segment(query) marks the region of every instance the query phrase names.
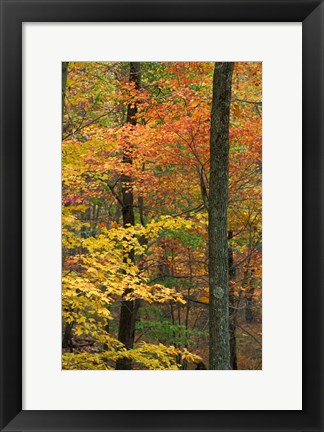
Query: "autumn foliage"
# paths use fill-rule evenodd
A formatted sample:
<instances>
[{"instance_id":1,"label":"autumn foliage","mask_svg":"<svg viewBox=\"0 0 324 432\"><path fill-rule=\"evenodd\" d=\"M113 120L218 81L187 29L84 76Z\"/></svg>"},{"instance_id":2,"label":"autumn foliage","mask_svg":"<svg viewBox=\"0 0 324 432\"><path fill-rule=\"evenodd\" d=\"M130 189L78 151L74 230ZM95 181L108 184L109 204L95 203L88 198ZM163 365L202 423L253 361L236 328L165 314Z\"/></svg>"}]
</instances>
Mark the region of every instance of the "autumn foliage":
<instances>
[{"instance_id":1,"label":"autumn foliage","mask_svg":"<svg viewBox=\"0 0 324 432\"><path fill-rule=\"evenodd\" d=\"M141 63L141 84L138 89L129 78L129 63L94 62L90 63L69 62L64 99L64 112L62 138L62 309L63 369L114 369L117 361L124 358L130 359L133 369L194 369L202 362L208 369L208 205L210 120L214 63L205 62ZM230 314L236 345L237 365L238 369L261 369L261 334L262 184L262 73L261 62L235 63L232 85L230 120L230 146L228 223ZM134 346L128 350L118 338L120 306L122 301L134 302L136 309L134 316ZM123 224L123 187L133 196L134 224ZM127 111L136 106L136 121L127 123Z\"/></svg>"}]
</instances>

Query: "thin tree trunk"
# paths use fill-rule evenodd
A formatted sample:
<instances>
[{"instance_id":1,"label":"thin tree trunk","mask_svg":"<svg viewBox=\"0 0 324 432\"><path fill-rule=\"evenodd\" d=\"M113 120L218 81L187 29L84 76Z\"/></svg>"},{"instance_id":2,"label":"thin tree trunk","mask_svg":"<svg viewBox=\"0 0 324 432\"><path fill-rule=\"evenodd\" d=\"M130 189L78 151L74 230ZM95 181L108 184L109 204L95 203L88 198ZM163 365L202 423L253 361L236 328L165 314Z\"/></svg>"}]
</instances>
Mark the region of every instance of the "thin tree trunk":
<instances>
[{"instance_id":1,"label":"thin tree trunk","mask_svg":"<svg viewBox=\"0 0 324 432\"><path fill-rule=\"evenodd\" d=\"M73 351L72 334L73 322L71 323L66 323L64 331L64 333L62 341L62 348L66 349L69 348L70 352L74 352Z\"/></svg>"},{"instance_id":2,"label":"thin tree trunk","mask_svg":"<svg viewBox=\"0 0 324 432\"><path fill-rule=\"evenodd\" d=\"M63 129L64 112L65 104L66 86L67 79L68 73L68 62L62 62L62 127Z\"/></svg>"},{"instance_id":3,"label":"thin tree trunk","mask_svg":"<svg viewBox=\"0 0 324 432\"><path fill-rule=\"evenodd\" d=\"M62 62L62 107L61 105L62 113L62 136L63 134L63 124L64 116L65 100L66 86L68 71L68 62ZM73 323L66 323L62 342L62 348L69 348L71 352L73 352L72 341L72 331Z\"/></svg>"},{"instance_id":4,"label":"thin tree trunk","mask_svg":"<svg viewBox=\"0 0 324 432\"><path fill-rule=\"evenodd\" d=\"M189 300L188 302L187 300L186 306L185 327L186 333L185 337L186 339L185 348L189 350L189 340L188 336L189 322L190 309L191 309ZM193 273L192 268L192 257L190 253L190 249L188 249L189 267L189 284L190 284L187 290L187 297L190 298L191 288L192 284L193 286L193 281L192 277ZM188 364L187 360L185 358L182 362L182 368L183 370L187 370Z\"/></svg>"},{"instance_id":5,"label":"thin tree trunk","mask_svg":"<svg viewBox=\"0 0 324 432\"><path fill-rule=\"evenodd\" d=\"M228 248L229 277L229 299L230 317L229 315L230 321L230 365L232 370L238 370L237 359L236 331L236 318L237 316L236 305L234 288L235 274L233 249L231 245ZM231 240L233 237L233 233L230 229L228 232L228 240Z\"/></svg>"},{"instance_id":6,"label":"thin tree trunk","mask_svg":"<svg viewBox=\"0 0 324 432\"><path fill-rule=\"evenodd\" d=\"M234 63L230 62L220 62L215 64L213 83L213 94L211 120L210 153L209 218L209 225L208 229L209 239L209 289L210 293L209 316L209 329L210 343L209 368L213 370L223 370L230 369L229 318L228 295L228 253L227 230L228 184L229 171L228 167L229 151L229 125L232 75Z\"/></svg>"},{"instance_id":7,"label":"thin tree trunk","mask_svg":"<svg viewBox=\"0 0 324 432\"><path fill-rule=\"evenodd\" d=\"M118 336L118 340L124 344L127 349L131 349L134 345L135 333L135 327L137 312L140 304L139 301L122 300L121 305ZM132 178L124 173L121 180L122 186L122 211L123 225L125 228L128 224L133 225L135 224L134 210L134 200L133 191L131 186ZM140 62L130 62L130 70L129 81L134 84L136 89L140 88L141 77L140 66ZM133 103L128 105L126 122L134 126L136 126L137 121L135 117L137 113L137 105ZM130 360L126 358L116 361L116 369L121 370L131 369L132 365ZM132 159L131 154L127 151L125 151L123 157L123 163L128 164L132 164ZM130 259L134 262L134 251L130 251L125 260Z\"/></svg>"},{"instance_id":8,"label":"thin tree trunk","mask_svg":"<svg viewBox=\"0 0 324 432\"><path fill-rule=\"evenodd\" d=\"M255 290L254 270L249 268L248 272L249 276L248 283L248 289L245 294L246 298L246 300L245 319L247 323L253 323L254 321L254 303L253 298Z\"/></svg>"}]
</instances>

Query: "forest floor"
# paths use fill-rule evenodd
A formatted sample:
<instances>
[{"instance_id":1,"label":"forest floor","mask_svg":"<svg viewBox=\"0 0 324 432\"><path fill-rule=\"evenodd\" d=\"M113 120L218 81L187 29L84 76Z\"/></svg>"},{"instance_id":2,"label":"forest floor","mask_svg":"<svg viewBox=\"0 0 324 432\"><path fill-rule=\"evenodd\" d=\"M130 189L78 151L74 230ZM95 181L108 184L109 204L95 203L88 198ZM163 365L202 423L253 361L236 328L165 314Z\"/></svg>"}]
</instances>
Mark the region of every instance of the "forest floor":
<instances>
[{"instance_id":1,"label":"forest floor","mask_svg":"<svg viewBox=\"0 0 324 432\"><path fill-rule=\"evenodd\" d=\"M242 323L238 322L238 326L236 330L237 356L238 370L262 370L262 325L260 322L246 323ZM100 352L100 346L97 344L95 339L91 337L79 336L72 336L73 352L76 353L86 352L91 353L96 353ZM199 354L203 359L204 363L208 365L208 348L207 351L201 352ZM188 364L188 369L195 370L195 365ZM63 352L70 352L70 349L63 349ZM134 369L138 369L135 366Z\"/></svg>"}]
</instances>

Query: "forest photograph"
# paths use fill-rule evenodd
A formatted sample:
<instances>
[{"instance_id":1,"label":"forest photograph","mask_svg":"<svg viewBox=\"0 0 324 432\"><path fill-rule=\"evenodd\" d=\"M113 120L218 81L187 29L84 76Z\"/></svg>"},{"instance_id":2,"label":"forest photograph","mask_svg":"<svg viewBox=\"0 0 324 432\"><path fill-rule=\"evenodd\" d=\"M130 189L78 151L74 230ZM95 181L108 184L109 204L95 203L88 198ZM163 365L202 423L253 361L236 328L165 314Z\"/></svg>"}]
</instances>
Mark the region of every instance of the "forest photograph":
<instances>
[{"instance_id":1,"label":"forest photograph","mask_svg":"<svg viewBox=\"0 0 324 432\"><path fill-rule=\"evenodd\" d=\"M105 61L87 62L62 62L62 370L262 370L262 62L109 62Z\"/></svg>"}]
</instances>

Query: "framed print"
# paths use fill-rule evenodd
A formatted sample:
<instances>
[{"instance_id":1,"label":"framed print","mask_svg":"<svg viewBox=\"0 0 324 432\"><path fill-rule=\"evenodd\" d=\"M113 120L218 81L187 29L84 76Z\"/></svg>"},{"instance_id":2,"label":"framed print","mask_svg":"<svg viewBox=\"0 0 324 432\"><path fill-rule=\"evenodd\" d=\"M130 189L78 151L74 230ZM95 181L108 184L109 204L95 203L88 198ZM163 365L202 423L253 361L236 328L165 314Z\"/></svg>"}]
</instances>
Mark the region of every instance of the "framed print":
<instances>
[{"instance_id":1,"label":"framed print","mask_svg":"<svg viewBox=\"0 0 324 432\"><path fill-rule=\"evenodd\" d=\"M2 196L1 243L1 430L231 430L322 430L323 385L322 197L323 95L323 1L186 2L138 1L27 2L1 1L2 37L1 97L2 102L1 173Z\"/></svg>"}]
</instances>

